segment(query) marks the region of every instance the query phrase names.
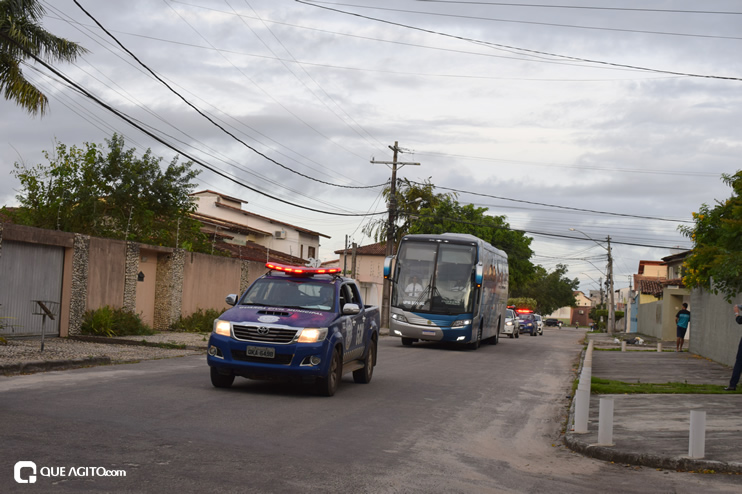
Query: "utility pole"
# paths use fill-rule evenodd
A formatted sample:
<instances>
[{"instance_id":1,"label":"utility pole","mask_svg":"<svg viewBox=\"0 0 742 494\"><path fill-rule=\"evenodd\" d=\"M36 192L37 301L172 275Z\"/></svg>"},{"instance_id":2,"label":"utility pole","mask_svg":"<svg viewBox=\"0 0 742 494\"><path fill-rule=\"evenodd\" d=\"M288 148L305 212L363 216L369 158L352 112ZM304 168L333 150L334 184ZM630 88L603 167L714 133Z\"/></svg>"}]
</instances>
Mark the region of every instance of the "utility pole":
<instances>
[{"instance_id":1,"label":"utility pole","mask_svg":"<svg viewBox=\"0 0 742 494\"><path fill-rule=\"evenodd\" d=\"M608 299L609 303L608 314L608 325L607 329L609 334L613 335L615 332L615 317L614 294L614 289L613 262L610 243L611 238L607 236L608 269L609 285L609 290L610 290Z\"/></svg>"},{"instance_id":2,"label":"utility pole","mask_svg":"<svg viewBox=\"0 0 742 494\"><path fill-rule=\"evenodd\" d=\"M386 257L392 256L394 251L396 215L397 208L396 187L396 177L398 166L411 165L419 166L421 163L405 162L398 162L398 153L402 152L398 145L398 141L395 141L394 146L388 146L393 152L393 159L391 162L370 160L372 164L384 164L392 166L392 174L390 188L390 194L385 253ZM382 328L389 328L390 298L390 283L389 279L384 279L383 282L381 319L380 323Z\"/></svg>"}]
</instances>

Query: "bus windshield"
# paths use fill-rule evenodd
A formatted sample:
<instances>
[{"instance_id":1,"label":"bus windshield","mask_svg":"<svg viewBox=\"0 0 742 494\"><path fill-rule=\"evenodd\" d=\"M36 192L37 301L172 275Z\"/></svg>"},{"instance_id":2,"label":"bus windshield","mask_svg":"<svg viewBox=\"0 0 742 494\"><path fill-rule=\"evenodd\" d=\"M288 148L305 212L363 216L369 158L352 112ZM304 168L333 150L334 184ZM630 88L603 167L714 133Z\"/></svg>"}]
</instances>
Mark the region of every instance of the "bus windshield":
<instances>
[{"instance_id":1,"label":"bus windshield","mask_svg":"<svg viewBox=\"0 0 742 494\"><path fill-rule=\"evenodd\" d=\"M402 244L398 253L397 260L395 281L392 294L392 306L408 311L455 315L473 312L474 293L473 282L476 260L476 246L451 243L409 241Z\"/></svg>"}]
</instances>

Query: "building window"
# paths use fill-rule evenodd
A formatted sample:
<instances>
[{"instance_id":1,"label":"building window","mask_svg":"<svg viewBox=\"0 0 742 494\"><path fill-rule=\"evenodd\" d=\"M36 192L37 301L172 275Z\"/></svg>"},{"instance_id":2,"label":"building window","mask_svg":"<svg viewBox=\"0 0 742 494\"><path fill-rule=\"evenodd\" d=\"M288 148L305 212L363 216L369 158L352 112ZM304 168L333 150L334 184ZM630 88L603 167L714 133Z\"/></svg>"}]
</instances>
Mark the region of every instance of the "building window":
<instances>
[{"instance_id":1,"label":"building window","mask_svg":"<svg viewBox=\"0 0 742 494\"><path fill-rule=\"evenodd\" d=\"M308 257L311 258L316 258L316 252L315 247L311 246L308 246Z\"/></svg>"}]
</instances>

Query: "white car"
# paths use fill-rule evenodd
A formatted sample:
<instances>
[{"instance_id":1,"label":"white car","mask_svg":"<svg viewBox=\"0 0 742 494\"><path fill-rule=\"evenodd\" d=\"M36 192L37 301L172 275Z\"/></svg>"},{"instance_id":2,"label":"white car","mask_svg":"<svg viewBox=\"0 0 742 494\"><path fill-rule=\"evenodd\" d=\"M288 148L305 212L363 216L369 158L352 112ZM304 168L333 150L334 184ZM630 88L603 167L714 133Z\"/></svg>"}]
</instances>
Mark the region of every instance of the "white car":
<instances>
[{"instance_id":1,"label":"white car","mask_svg":"<svg viewBox=\"0 0 742 494\"><path fill-rule=\"evenodd\" d=\"M506 309L506 315L505 324L502 333L512 338L519 338L520 331L518 318L515 312L511 309Z\"/></svg>"},{"instance_id":2,"label":"white car","mask_svg":"<svg viewBox=\"0 0 742 494\"><path fill-rule=\"evenodd\" d=\"M537 325L537 334L539 335L543 335L543 331L544 325L542 316L538 314L534 314L534 318Z\"/></svg>"}]
</instances>

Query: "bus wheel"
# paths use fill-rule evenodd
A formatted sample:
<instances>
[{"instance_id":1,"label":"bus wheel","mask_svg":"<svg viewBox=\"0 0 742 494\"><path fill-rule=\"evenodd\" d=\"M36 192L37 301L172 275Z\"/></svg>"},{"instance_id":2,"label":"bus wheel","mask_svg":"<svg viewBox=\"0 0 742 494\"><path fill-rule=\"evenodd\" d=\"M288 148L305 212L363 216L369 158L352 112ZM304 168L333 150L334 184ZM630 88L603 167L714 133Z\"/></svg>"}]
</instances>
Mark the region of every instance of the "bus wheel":
<instances>
[{"instance_id":1,"label":"bus wheel","mask_svg":"<svg viewBox=\"0 0 742 494\"><path fill-rule=\"evenodd\" d=\"M478 331L476 340L473 342L468 344L468 349L473 350L477 350L479 347L481 343L482 332L482 328L480 327Z\"/></svg>"},{"instance_id":2,"label":"bus wheel","mask_svg":"<svg viewBox=\"0 0 742 494\"><path fill-rule=\"evenodd\" d=\"M490 345L497 345L499 341L499 333L496 333L495 335L490 338L488 342L489 342ZM512 335L511 336L512 338Z\"/></svg>"},{"instance_id":3,"label":"bus wheel","mask_svg":"<svg viewBox=\"0 0 742 494\"><path fill-rule=\"evenodd\" d=\"M402 344L404 346L412 346L412 345L415 340L411 338L403 338L405 337L401 338Z\"/></svg>"}]
</instances>

